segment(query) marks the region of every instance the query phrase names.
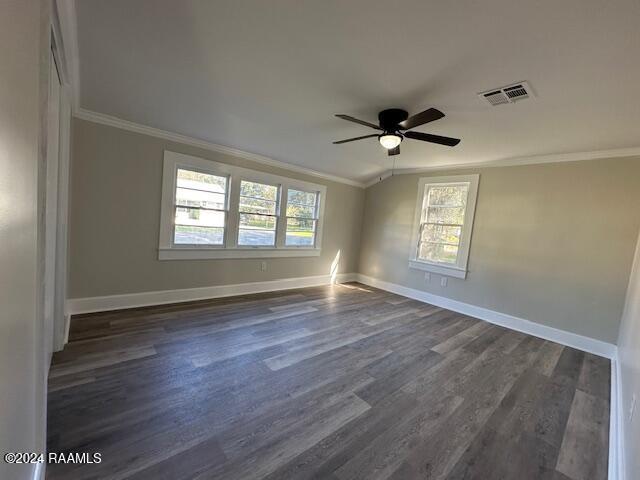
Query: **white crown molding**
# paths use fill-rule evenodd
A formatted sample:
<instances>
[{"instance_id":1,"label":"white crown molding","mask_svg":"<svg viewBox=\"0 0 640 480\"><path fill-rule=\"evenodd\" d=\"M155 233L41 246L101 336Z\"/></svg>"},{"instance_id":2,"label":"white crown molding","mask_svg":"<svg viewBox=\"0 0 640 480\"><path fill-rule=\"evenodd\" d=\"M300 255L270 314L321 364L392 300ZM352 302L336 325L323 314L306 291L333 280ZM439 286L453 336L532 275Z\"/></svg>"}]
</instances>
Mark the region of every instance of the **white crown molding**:
<instances>
[{"instance_id":1,"label":"white crown molding","mask_svg":"<svg viewBox=\"0 0 640 480\"><path fill-rule=\"evenodd\" d=\"M180 134L151 127L81 108L80 103L80 62L77 27L76 0L55 0L57 11L57 25L62 41L60 48L64 56L65 66L65 79L70 87L74 117L127 130L194 146L205 149L235 156L259 163L361 188L367 188L386 179L390 176L432 172L436 171L539 164L636 156L640 156L640 147L569 153L539 155L493 160L483 162L446 165L447 164L415 168L388 170L374 176L367 181L361 182L280 161L261 155L217 144Z\"/></svg>"},{"instance_id":2,"label":"white crown molding","mask_svg":"<svg viewBox=\"0 0 640 480\"><path fill-rule=\"evenodd\" d=\"M365 189L384 180L390 176L453 170L498 167L516 166L553 163L570 162L611 158L631 157L636 156L640 157L640 147L633 147L631 148L625 148L594 151L541 155L494 160L484 162L457 164L445 165L447 164L423 167L389 170L377 175L364 183Z\"/></svg>"},{"instance_id":3,"label":"white crown molding","mask_svg":"<svg viewBox=\"0 0 640 480\"><path fill-rule=\"evenodd\" d=\"M615 358L616 345L574 333L558 329L535 322L496 311L433 294L423 291L388 282L358 273L358 281L364 284L437 306L477 318L498 325L574 348L583 351L608 358Z\"/></svg>"},{"instance_id":4,"label":"white crown molding","mask_svg":"<svg viewBox=\"0 0 640 480\"><path fill-rule=\"evenodd\" d=\"M67 311L69 316L81 314L176 303L258 293L318 286L355 281L357 274L350 273L336 274L335 278L330 275L323 275L294 278L287 278L276 280L185 289L146 292L98 297L76 298L67 300Z\"/></svg>"},{"instance_id":5,"label":"white crown molding","mask_svg":"<svg viewBox=\"0 0 640 480\"><path fill-rule=\"evenodd\" d=\"M327 180L362 188L366 187L363 183L350 179L283 162L261 155L213 143L184 135L163 130L128 121L112 116L80 108L75 110L74 116L80 119L89 121L122 129L200 148L207 150L242 158L258 163Z\"/></svg>"},{"instance_id":6,"label":"white crown molding","mask_svg":"<svg viewBox=\"0 0 640 480\"><path fill-rule=\"evenodd\" d=\"M58 38L58 51L63 55L63 73L64 81L68 86L71 92L71 100L73 112L79 107L80 87L80 66L77 26L77 18L75 0L55 0L54 17L53 21L55 34Z\"/></svg>"}]
</instances>

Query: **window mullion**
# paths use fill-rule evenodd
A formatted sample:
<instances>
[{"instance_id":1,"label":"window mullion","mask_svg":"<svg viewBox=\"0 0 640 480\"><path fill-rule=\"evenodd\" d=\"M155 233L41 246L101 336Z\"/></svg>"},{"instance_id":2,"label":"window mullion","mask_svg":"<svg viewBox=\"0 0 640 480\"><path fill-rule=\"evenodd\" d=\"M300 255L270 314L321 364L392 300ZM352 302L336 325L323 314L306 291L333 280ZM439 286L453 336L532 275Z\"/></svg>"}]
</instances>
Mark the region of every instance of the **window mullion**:
<instances>
[{"instance_id":1,"label":"window mullion","mask_svg":"<svg viewBox=\"0 0 640 480\"><path fill-rule=\"evenodd\" d=\"M225 232L226 234L226 241L225 246L228 248L236 248L238 241L239 219L240 189L240 177L230 177L229 182L228 205L228 212Z\"/></svg>"},{"instance_id":2,"label":"window mullion","mask_svg":"<svg viewBox=\"0 0 640 480\"><path fill-rule=\"evenodd\" d=\"M286 184L280 186L278 193L279 197L279 202L277 202L277 210L276 233L275 244L276 248L284 248L286 239L286 224L287 220L286 213L287 209L288 187Z\"/></svg>"}]
</instances>

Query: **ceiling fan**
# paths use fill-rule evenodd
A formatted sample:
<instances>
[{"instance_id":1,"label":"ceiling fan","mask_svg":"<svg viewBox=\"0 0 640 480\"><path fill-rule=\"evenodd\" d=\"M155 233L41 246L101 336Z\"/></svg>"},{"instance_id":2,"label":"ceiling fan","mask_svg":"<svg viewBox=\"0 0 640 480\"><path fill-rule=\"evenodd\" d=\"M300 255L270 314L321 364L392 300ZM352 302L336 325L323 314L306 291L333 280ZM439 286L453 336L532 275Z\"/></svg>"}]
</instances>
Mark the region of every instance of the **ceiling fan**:
<instances>
[{"instance_id":1,"label":"ceiling fan","mask_svg":"<svg viewBox=\"0 0 640 480\"><path fill-rule=\"evenodd\" d=\"M372 134L333 142L333 144L340 144L363 139L377 137L381 145L388 150L388 155L398 155L400 152L400 144L405 137L411 139L424 141L452 147L457 145L460 141L460 139L412 131L405 131L439 119L445 116L442 112L434 108L430 108L426 110L410 117L406 111L401 109L387 109L382 111L378 114L379 126L344 114L336 114L336 117L376 129L383 132L379 134Z\"/></svg>"}]
</instances>

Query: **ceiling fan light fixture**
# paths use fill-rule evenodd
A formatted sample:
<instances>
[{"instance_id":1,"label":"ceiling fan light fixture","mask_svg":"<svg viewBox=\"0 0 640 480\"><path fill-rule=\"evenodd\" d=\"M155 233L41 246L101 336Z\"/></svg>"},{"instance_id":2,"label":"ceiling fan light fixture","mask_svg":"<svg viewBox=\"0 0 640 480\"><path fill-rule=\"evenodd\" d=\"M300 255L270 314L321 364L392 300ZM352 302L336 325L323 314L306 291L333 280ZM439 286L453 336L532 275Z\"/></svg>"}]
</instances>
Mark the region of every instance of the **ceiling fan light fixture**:
<instances>
[{"instance_id":1,"label":"ceiling fan light fixture","mask_svg":"<svg viewBox=\"0 0 640 480\"><path fill-rule=\"evenodd\" d=\"M402 138L399 134L391 133L385 133L379 136L379 141L382 146L388 150L394 149L400 145Z\"/></svg>"}]
</instances>

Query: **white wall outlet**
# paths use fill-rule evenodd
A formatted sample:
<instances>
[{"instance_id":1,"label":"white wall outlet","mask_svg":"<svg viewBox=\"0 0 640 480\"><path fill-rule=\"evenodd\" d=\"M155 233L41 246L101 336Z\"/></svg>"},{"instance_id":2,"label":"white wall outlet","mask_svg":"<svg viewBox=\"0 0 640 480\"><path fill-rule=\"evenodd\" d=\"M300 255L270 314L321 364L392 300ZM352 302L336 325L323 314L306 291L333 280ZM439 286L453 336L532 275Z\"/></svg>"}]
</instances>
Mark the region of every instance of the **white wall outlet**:
<instances>
[{"instance_id":1,"label":"white wall outlet","mask_svg":"<svg viewBox=\"0 0 640 480\"><path fill-rule=\"evenodd\" d=\"M443 276L441 279L440 283L442 287L446 287L448 282L448 278Z\"/></svg>"},{"instance_id":2,"label":"white wall outlet","mask_svg":"<svg viewBox=\"0 0 640 480\"><path fill-rule=\"evenodd\" d=\"M633 419L634 414L636 405L636 394L633 394L629 411L629 421L630 423Z\"/></svg>"},{"instance_id":3,"label":"white wall outlet","mask_svg":"<svg viewBox=\"0 0 640 480\"><path fill-rule=\"evenodd\" d=\"M266 271L267 269L267 263L266 261L262 261L260 266L260 270L262 271Z\"/></svg>"},{"instance_id":4,"label":"white wall outlet","mask_svg":"<svg viewBox=\"0 0 640 480\"><path fill-rule=\"evenodd\" d=\"M424 275L424 279L425 283L429 283L431 279L431 275L430 272L425 272Z\"/></svg>"}]
</instances>

